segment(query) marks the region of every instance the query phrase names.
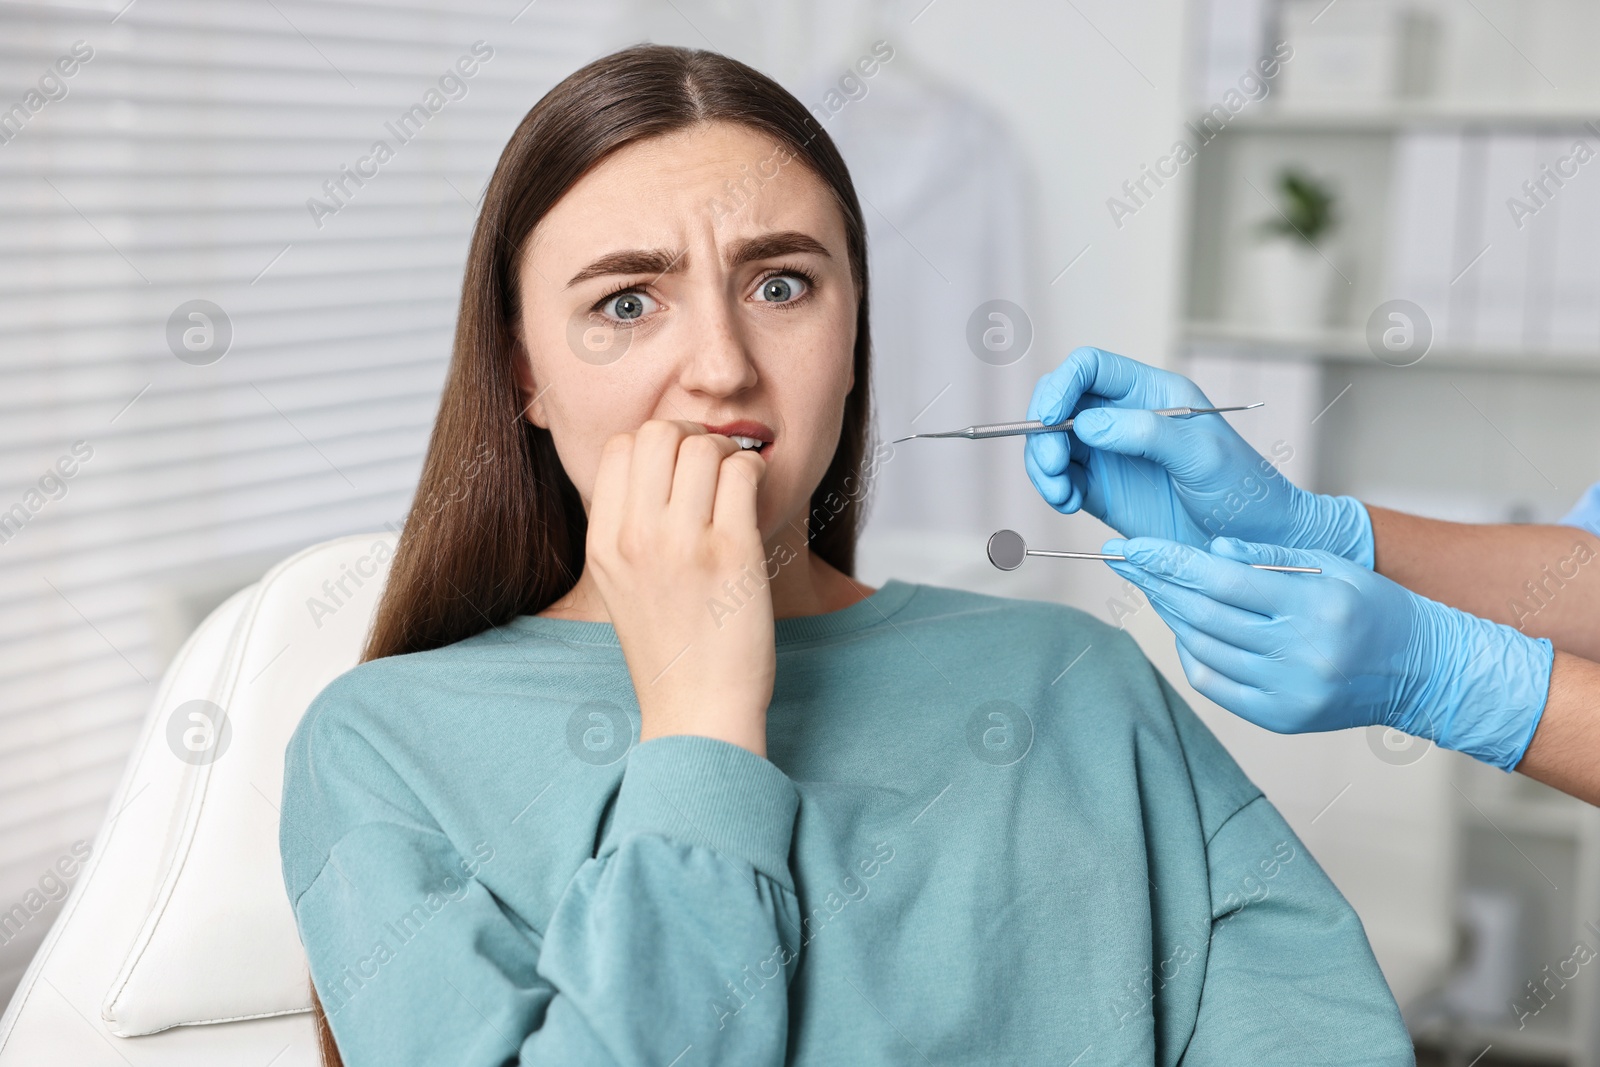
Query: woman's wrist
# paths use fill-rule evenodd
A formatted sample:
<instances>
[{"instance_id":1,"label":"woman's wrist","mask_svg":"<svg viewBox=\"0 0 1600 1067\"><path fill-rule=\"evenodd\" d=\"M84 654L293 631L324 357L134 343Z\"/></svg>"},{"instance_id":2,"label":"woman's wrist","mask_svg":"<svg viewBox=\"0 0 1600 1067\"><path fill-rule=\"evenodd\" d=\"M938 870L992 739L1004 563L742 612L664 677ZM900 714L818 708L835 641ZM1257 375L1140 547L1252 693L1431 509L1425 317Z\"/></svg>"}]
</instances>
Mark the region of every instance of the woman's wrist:
<instances>
[{"instance_id":1,"label":"woman's wrist","mask_svg":"<svg viewBox=\"0 0 1600 1067\"><path fill-rule=\"evenodd\" d=\"M764 710L758 713L703 713L689 715L657 710L642 716L640 743L660 737L679 736L698 736L728 742L763 758L766 754L766 718Z\"/></svg>"}]
</instances>

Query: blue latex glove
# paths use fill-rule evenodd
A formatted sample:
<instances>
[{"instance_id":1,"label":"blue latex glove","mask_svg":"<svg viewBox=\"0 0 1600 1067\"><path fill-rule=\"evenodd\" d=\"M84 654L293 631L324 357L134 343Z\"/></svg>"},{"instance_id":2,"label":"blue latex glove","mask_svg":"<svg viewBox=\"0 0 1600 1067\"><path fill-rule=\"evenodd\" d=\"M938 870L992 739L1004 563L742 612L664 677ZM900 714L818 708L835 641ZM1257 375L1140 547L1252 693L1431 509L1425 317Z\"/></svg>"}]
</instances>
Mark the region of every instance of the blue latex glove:
<instances>
[{"instance_id":1,"label":"blue latex glove","mask_svg":"<svg viewBox=\"0 0 1600 1067\"><path fill-rule=\"evenodd\" d=\"M1209 699L1258 725L1284 734L1354 727L1383 724L1510 771L1522 759L1548 700L1553 644L1419 596L1376 573L1330 553L1295 550L1218 538L1207 551L1165 540L1140 538L1108 541L1104 551L1128 555L1128 562L1109 565L1141 588L1176 635L1179 655L1191 684ZM1246 566L1252 562L1323 568L1322 575L1263 572Z\"/></svg>"},{"instance_id":2,"label":"blue latex glove","mask_svg":"<svg viewBox=\"0 0 1600 1067\"><path fill-rule=\"evenodd\" d=\"M1024 459L1029 478L1050 506L1066 514L1084 509L1125 536L1155 536L1201 547L1219 534L1300 548L1329 551L1369 568L1373 566L1373 535L1366 507L1353 498L1319 495L1299 489L1240 437L1221 414L1178 419L1150 414L1148 409L1215 406L1191 380L1095 348L1077 348L1062 365L1037 382L1027 417L1053 423L1077 416L1071 433L1028 436ZM1291 449L1274 456L1280 462L1293 455Z\"/></svg>"}]
</instances>

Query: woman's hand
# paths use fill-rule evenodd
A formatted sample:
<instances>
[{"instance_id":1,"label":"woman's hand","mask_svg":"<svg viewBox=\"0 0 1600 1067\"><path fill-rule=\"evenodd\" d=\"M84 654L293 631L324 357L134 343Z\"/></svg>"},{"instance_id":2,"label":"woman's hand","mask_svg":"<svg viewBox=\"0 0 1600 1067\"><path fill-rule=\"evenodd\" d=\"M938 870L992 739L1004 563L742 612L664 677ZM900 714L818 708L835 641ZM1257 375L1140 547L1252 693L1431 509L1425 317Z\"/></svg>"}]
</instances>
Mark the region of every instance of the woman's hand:
<instances>
[{"instance_id":1,"label":"woman's hand","mask_svg":"<svg viewBox=\"0 0 1600 1067\"><path fill-rule=\"evenodd\" d=\"M589 509L586 558L621 643L641 710L641 741L670 734L695 734L726 740L765 757L766 719L776 673L773 609L764 567L764 544L757 522L757 492L766 472L766 461L754 453L743 453L729 437L707 433L695 423L652 419L634 433L614 436L604 446Z\"/></svg>"}]
</instances>

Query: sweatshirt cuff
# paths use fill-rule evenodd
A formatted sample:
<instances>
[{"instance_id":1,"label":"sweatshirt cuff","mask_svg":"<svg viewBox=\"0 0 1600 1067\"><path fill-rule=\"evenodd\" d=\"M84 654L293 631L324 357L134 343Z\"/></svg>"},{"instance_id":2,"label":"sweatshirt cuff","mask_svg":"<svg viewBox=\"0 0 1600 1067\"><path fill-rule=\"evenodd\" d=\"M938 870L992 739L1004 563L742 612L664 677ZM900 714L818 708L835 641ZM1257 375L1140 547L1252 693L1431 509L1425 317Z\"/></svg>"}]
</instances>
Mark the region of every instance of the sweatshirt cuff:
<instances>
[{"instance_id":1,"label":"sweatshirt cuff","mask_svg":"<svg viewBox=\"0 0 1600 1067\"><path fill-rule=\"evenodd\" d=\"M793 892L794 887L788 861L799 798L795 784L771 762L740 746L721 740L695 735L673 735L649 739L630 751L613 814L608 851L629 834L649 833L707 847L722 855L741 860Z\"/></svg>"}]
</instances>

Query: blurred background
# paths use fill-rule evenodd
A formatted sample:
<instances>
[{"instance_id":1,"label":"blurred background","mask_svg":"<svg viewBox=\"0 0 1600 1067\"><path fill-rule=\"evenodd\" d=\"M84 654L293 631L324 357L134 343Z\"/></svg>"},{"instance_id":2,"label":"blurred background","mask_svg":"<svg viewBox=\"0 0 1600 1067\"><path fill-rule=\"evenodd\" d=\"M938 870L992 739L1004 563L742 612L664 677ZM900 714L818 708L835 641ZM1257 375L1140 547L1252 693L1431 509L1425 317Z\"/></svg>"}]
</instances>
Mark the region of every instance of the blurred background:
<instances>
[{"instance_id":1,"label":"blurred background","mask_svg":"<svg viewBox=\"0 0 1600 1067\"><path fill-rule=\"evenodd\" d=\"M298 548L346 533L400 527L409 506L448 357L464 254L481 191L509 132L544 90L588 59L642 39L716 49L761 67L794 91L842 147L864 201L872 245L879 436L1023 418L1033 383L1078 344L1092 344L1191 374L1218 404L1268 402L1234 424L1298 484L1443 518L1554 522L1600 471L1600 63L1600 6L1586 0L1197 0L1121 4L1105 0L770 0L757 6L724 0L87 0L81 3L0 3L0 768L0 1004L9 997L70 886L49 872L93 839L161 675L183 638L222 599ZM987 534L1010 526L1040 547L1095 549L1107 532L1090 518L1058 516L1028 486L1017 440L902 445L881 467L860 573L1064 601L1131 631L1275 802L1358 911L1428 1063L1600 1063L1600 874L1600 815L1531 783L1379 731L1281 738L1231 718L1185 685L1169 633L1139 595L1097 564L1040 561L1003 575L983 559Z\"/></svg>"}]
</instances>

